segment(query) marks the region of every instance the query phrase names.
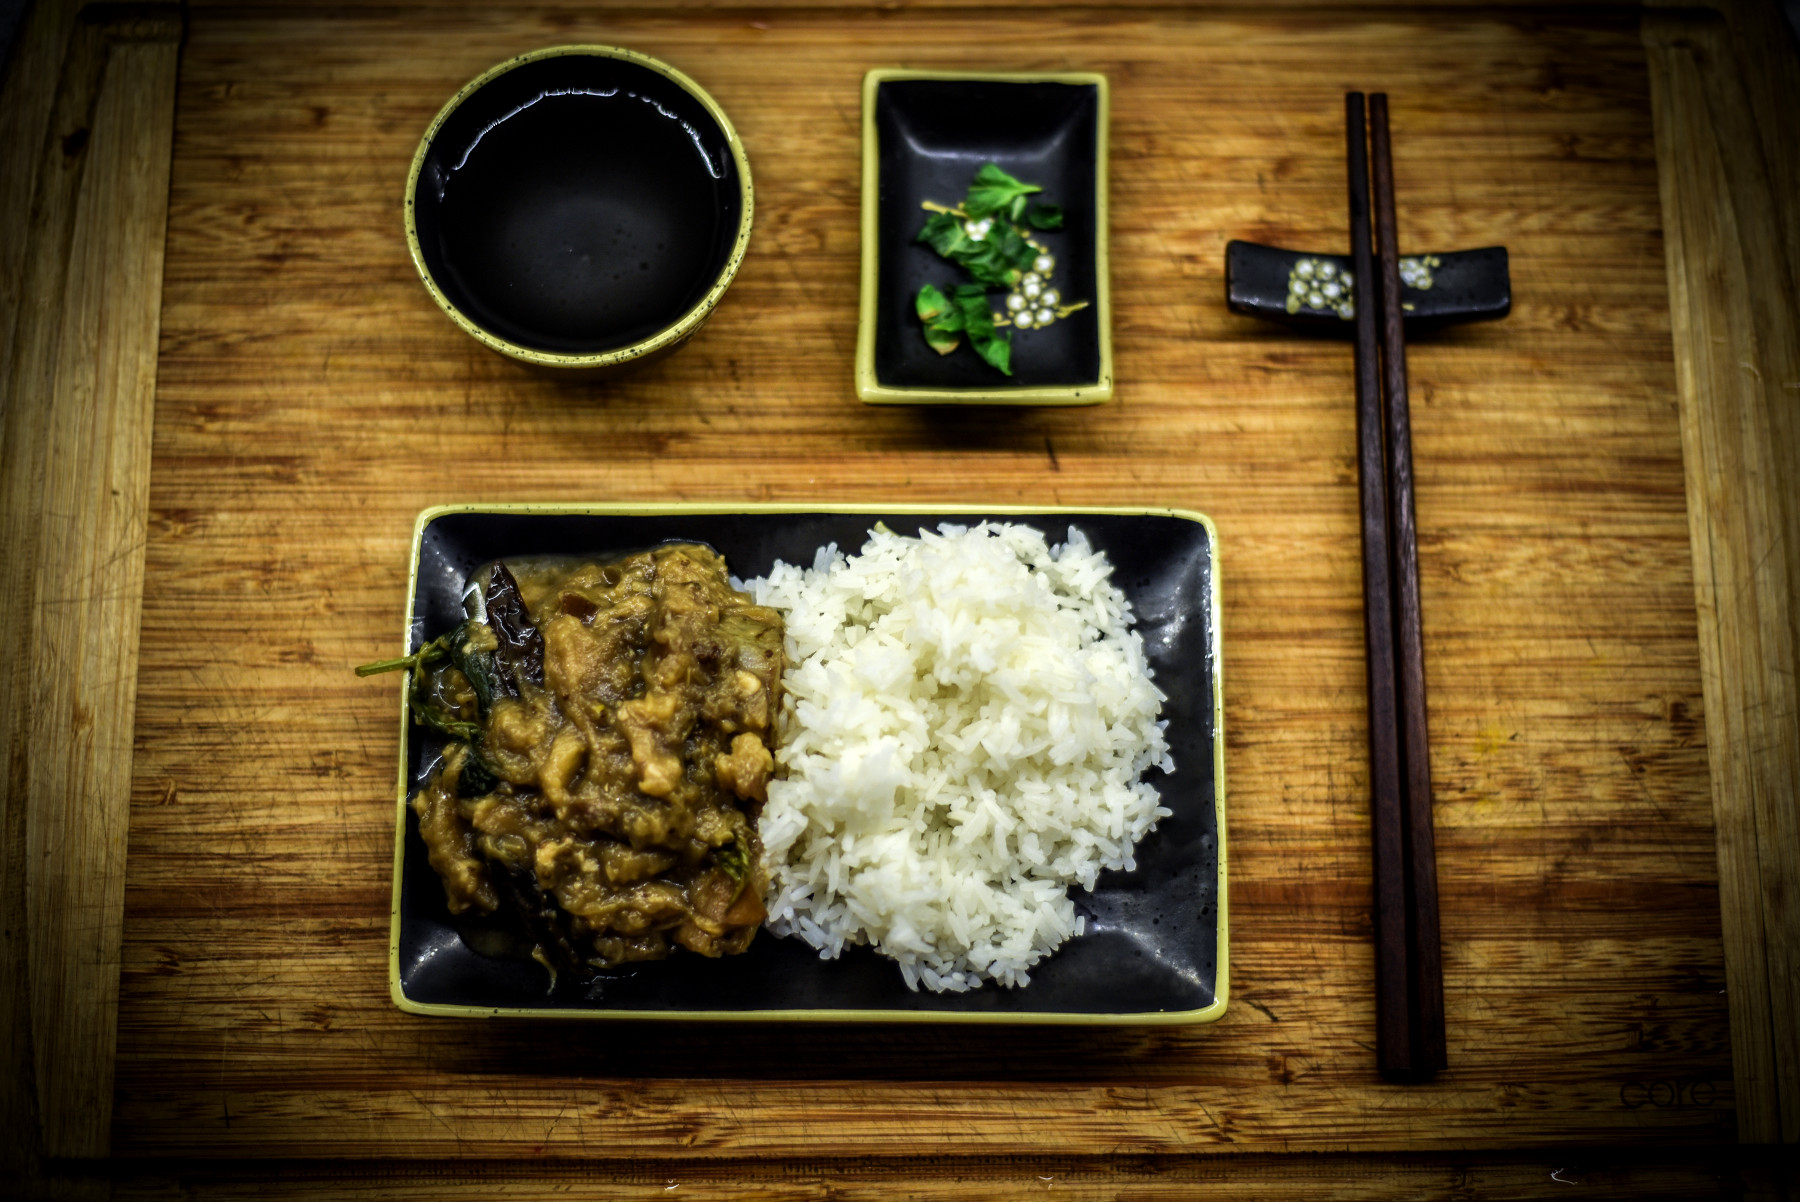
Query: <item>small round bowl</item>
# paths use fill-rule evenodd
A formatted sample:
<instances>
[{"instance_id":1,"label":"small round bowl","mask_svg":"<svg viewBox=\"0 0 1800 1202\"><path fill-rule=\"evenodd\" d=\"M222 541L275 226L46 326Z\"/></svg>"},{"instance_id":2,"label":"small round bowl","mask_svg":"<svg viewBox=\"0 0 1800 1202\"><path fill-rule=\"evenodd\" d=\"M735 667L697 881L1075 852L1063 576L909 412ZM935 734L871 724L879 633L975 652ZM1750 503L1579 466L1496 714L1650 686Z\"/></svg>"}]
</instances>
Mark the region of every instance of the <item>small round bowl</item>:
<instances>
[{"instance_id":1,"label":"small round bowl","mask_svg":"<svg viewBox=\"0 0 1800 1202\"><path fill-rule=\"evenodd\" d=\"M533 367L589 376L666 354L696 333L735 277L750 236L754 200L748 161L727 116L706 92L676 69L641 53L596 44L541 49L497 64L461 89L432 120L414 157L406 189L405 222L409 251L428 291L455 323L489 348Z\"/></svg>"}]
</instances>

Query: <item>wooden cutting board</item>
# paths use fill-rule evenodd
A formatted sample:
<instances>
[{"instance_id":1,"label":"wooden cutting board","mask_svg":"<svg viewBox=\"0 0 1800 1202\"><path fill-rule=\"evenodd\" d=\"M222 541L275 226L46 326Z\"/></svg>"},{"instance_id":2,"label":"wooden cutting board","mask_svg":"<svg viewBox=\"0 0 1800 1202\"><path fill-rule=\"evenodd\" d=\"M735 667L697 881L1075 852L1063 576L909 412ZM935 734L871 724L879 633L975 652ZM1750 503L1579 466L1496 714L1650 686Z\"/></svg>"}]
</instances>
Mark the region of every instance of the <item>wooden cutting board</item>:
<instances>
[{"instance_id":1,"label":"wooden cutting board","mask_svg":"<svg viewBox=\"0 0 1800 1202\"><path fill-rule=\"evenodd\" d=\"M125 1155L866 1155L1487 1147L1728 1139L1733 1107L1694 608L1647 73L1635 20L1240 18L1075 9L1044 21L941 12L623 13L549 17L499 10L340 17L221 10L194 15L178 95L157 398L120 998L114 1150ZM1193 507L1221 530L1233 968L1231 1012L1214 1028L1142 1031L637 1028L425 1021L395 1011L385 985L396 686L348 670L399 648L411 517L427 504L482 500L924 501ZM756 173L758 223L742 274L706 331L680 355L619 383L574 387L529 376L458 334L419 287L399 233L399 195L418 134L450 92L499 57L563 40L624 44L668 60L709 88L737 125ZM850 392L858 264L858 81L874 65L1099 69L1111 78L1118 400L1083 412L871 410ZM1392 94L1404 248L1503 244L1512 252L1516 306L1509 320L1416 344L1411 357L1452 1070L1428 1086L1384 1085L1373 1071L1368 838L1349 348L1233 318L1222 305L1222 249L1233 236L1333 251L1344 243L1340 94L1353 86Z\"/></svg>"},{"instance_id":2,"label":"wooden cutting board","mask_svg":"<svg viewBox=\"0 0 1800 1202\"><path fill-rule=\"evenodd\" d=\"M880 1160L946 1153L1011 1167L1121 1154L1669 1146L1731 1139L1735 1112L1695 597L1648 72L1636 14L1207 13L1072 8L1033 18L948 11L822 9L542 12L495 5L320 12L296 6L195 6L181 51L158 354L124 896L111 1151L127 1157L284 1157ZM1231 1011L1211 1028L1110 1031L632 1026L446 1022L401 1015L385 988L396 686L348 670L400 647L410 524L425 505L479 500L1163 505L1205 510L1221 529L1231 924ZM677 356L610 384L573 386L528 375L461 336L419 286L400 236L400 194L418 134L455 88L506 54L576 40L626 45L667 60L706 86L737 124L756 175L757 225L742 272L707 329ZM1082 411L872 409L854 400L860 76L870 67L1105 71L1112 83L1112 258L1117 400ZM1234 236L1326 251L1344 248L1341 95L1353 87L1392 95L1403 250L1506 244L1513 256L1513 316L1415 343L1410 352L1451 1069L1430 1085L1389 1086L1374 1073L1366 759L1349 344L1264 328L1224 309L1222 248Z\"/></svg>"}]
</instances>

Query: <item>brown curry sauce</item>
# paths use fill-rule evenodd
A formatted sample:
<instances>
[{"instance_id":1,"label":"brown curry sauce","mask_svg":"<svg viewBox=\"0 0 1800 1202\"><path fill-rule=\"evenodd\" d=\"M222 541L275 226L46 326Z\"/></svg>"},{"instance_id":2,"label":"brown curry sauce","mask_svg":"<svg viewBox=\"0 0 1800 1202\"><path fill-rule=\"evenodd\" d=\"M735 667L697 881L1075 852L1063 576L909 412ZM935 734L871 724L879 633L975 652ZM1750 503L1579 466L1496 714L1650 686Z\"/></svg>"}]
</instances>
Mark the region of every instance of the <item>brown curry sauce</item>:
<instances>
[{"instance_id":1,"label":"brown curry sauce","mask_svg":"<svg viewBox=\"0 0 1800 1202\"><path fill-rule=\"evenodd\" d=\"M761 923L766 879L754 820L766 798L783 661L782 617L731 587L722 557L703 545L671 544L609 562L536 561L494 566L486 592L487 613L454 631L459 646L420 677L439 728L479 734L452 742L411 804L452 914L509 914L524 925L538 959L553 971L594 969L667 956L675 945L710 957L744 951Z\"/></svg>"}]
</instances>

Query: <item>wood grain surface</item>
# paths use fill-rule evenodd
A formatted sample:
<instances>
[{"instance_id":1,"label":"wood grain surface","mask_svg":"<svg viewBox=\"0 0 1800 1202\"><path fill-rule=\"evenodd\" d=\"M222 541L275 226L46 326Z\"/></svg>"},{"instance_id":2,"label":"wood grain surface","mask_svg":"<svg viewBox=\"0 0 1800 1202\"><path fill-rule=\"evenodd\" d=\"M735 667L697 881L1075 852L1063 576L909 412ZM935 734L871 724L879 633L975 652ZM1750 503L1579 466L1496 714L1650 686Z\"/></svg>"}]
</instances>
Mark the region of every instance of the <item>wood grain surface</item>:
<instances>
[{"instance_id":1,"label":"wood grain surface","mask_svg":"<svg viewBox=\"0 0 1800 1202\"><path fill-rule=\"evenodd\" d=\"M0 966L7 998L6 1156L93 1157L108 1151L139 624L164 231L180 13L173 5L90 11L75 21L39 21L66 32L66 46L43 130L28 217L19 223L18 308L8 305L10 342L3 387L0 484L5 516L0 562L6 612L17 620L0 686L0 765L4 765L6 939Z\"/></svg>"},{"instance_id":2,"label":"wood grain surface","mask_svg":"<svg viewBox=\"0 0 1800 1202\"><path fill-rule=\"evenodd\" d=\"M1795 692L1800 660L1800 419L1800 296L1783 216L1800 206L1778 204L1778 177L1763 152L1746 89L1736 72L1718 67L1735 62L1726 22L1708 15L1647 18L1644 34L1656 87L1658 138L1692 146L1691 169L1662 178L1688 490L1699 611L1740 1134L1758 1142L1800 1143L1800 693Z\"/></svg>"},{"instance_id":3,"label":"wood grain surface","mask_svg":"<svg viewBox=\"0 0 1800 1202\"><path fill-rule=\"evenodd\" d=\"M531 1202L550 1197L582 1202L651 1198L783 1202L942 1202L966 1198L1053 1199L1057 1202L1184 1202L1225 1193L1244 1202L1390 1202L1398 1198L1546 1198L1619 1199L1631 1202L1722 1197L1780 1200L1795 1180L1765 1149L1636 1149L1481 1154L1418 1153L1393 1158L1345 1155L1279 1155L1248 1153L1077 1160L1059 1157L870 1161L817 1156L788 1161L738 1160L594 1162L385 1162L313 1165L143 1163L131 1166L110 1195L119 1202L225 1202L231 1200L353 1199L357 1202Z\"/></svg>"},{"instance_id":4,"label":"wood grain surface","mask_svg":"<svg viewBox=\"0 0 1800 1202\"><path fill-rule=\"evenodd\" d=\"M113 1148L128 1156L1023 1156L1715 1142L1733 1135L1733 1100L1697 638L1648 78L1635 19L1207 14L1069 9L1050 22L914 11L316 13L197 9L183 54L172 177L126 895ZM398 647L411 517L433 502L480 500L950 501L1178 505L1209 511L1222 530L1234 1005L1211 1029L1125 1031L615 1028L426 1021L393 1010L384 985L395 696L347 669ZM615 384L573 387L527 375L457 333L419 287L399 237L399 193L418 134L454 88L507 53L582 39L662 56L701 82L733 117L757 172L758 223L743 271L708 328L680 354ZM1104 70L1112 80L1117 401L1084 413L889 411L856 404L850 378L856 304L857 81L876 65ZM1386 1086L1374 1071L1368 827L1349 345L1260 327L1224 309L1221 253L1229 237L1342 250L1341 101L1350 87L1391 93L1403 247L1509 246L1518 304L1508 321L1415 344L1409 356L1452 1071L1427 1086Z\"/></svg>"}]
</instances>

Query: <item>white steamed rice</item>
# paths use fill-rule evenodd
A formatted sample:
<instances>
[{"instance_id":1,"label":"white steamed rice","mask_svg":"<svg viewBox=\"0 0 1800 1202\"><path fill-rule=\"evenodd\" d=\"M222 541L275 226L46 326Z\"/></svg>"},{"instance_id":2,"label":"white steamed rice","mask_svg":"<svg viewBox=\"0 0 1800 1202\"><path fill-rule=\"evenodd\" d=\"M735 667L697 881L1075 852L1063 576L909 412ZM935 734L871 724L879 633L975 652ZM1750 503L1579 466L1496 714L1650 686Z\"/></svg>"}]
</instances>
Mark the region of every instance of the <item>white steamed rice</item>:
<instances>
[{"instance_id":1,"label":"white steamed rice","mask_svg":"<svg viewBox=\"0 0 1800 1202\"><path fill-rule=\"evenodd\" d=\"M1133 845L1168 812L1141 773L1154 766L1172 772L1160 704L1127 598L1110 580L1111 566L1076 527L1058 547L1029 526L985 523L969 528L947 524L914 540L877 528L854 558L824 547L809 570L778 562L768 577L746 583L759 602L785 611L788 659L777 759L786 775L771 782L759 826L770 871L769 928L798 936L832 959L848 944L869 943L896 960L909 987L962 991L989 981L1022 987L1037 962L1084 929L1068 893L1071 883L1091 890L1103 868L1134 868Z\"/></svg>"}]
</instances>

